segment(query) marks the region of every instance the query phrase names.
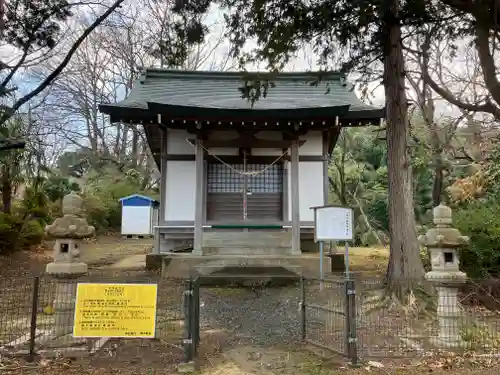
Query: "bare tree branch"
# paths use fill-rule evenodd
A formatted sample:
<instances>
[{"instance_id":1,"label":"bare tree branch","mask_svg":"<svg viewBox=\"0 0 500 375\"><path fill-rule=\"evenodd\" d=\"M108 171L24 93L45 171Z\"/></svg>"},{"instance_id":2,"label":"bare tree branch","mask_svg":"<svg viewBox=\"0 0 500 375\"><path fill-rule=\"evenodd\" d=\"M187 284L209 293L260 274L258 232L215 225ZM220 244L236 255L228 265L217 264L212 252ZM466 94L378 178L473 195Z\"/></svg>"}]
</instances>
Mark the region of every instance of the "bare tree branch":
<instances>
[{"instance_id":1,"label":"bare tree branch","mask_svg":"<svg viewBox=\"0 0 500 375\"><path fill-rule=\"evenodd\" d=\"M116 0L110 8L109 8L90 25L75 42L70 49L63 60L52 73L47 76L36 88L15 102L9 111L5 111L0 118L0 125L3 125L7 120L11 118L14 113L18 111L21 106L26 103L39 94L48 86L53 82L69 63L72 57L82 43L92 32L97 27L117 8L125 1L123 0Z\"/></svg>"}]
</instances>

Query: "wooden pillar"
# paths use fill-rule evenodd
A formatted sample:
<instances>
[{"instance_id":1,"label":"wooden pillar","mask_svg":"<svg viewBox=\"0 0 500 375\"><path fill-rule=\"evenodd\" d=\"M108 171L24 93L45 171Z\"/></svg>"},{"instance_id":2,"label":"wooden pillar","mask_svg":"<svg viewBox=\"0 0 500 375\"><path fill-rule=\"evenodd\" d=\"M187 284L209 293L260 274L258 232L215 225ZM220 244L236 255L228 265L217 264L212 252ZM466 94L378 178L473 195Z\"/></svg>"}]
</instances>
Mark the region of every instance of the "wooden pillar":
<instances>
[{"instance_id":1,"label":"wooden pillar","mask_svg":"<svg viewBox=\"0 0 500 375\"><path fill-rule=\"evenodd\" d=\"M154 223L157 227L154 232L154 253L160 254L161 250L161 228L158 228L165 225L166 219L166 189L167 167L167 162L166 158L167 152L167 130L163 128L160 128L161 139L160 156L160 202L158 214L158 218L157 223Z\"/></svg>"},{"instance_id":2,"label":"wooden pillar","mask_svg":"<svg viewBox=\"0 0 500 375\"><path fill-rule=\"evenodd\" d=\"M160 182L160 199L159 214L159 218L158 222L161 227L166 221L166 204L167 206L166 197L166 189L167 167L167 158L166 160L167 152L167 130L162 128L160 130L161 134L160 165L160 173L161 177Z\"/></svg>"},{"instance_id":3,"label":"wooden pillar","mask_svg":"<svg viewBox=\"0 0 500 375\"><path fill-rule=\"evenodd\" d=\"M299 146L298 137L294 139L291 148L290 166L291 180L291 211L292 233L292 254L301 254L300 243L300 229L299 184Z\"/></svg>"},{"instance_id":4,"label":"wooden pillar","mask_svg":"<svg viewBox=\"0 0 500 375\"><path fill-rule=\"evenodd\" d=\"M326 205L328 204L329 192L329 165L328 142L328 135L326 131L322 133L322 144L323 152L322 150L323 160L323 191L324 189L323 196L323 204Z\"/></svg>"},{"instance_id":5,"label":"wooden pillar","mask_svg":"<svg viewBox=\"0 0 500 375\"><path fill-rule=\"evenodd\" d=\"M322 134L322 141L323 153L322 151L323 159L323 205L328 205L330 184L329 181L329 158L328 147L329 149L328 141L329 137L328 136L328 132L324 131ZM332 253L332 248L331 243L323 243L324 251L327 252ZM319 251L320 244L317 249Z\"/></svg>"},{"instance_id":6,"label":"wooden pillar","mask_svg":"<svg viewBox=\"0 0 500 375\"><path fill-rule=\"evenodd\" d=\"M196 175L195 198L195 210L194 235L193 254L202 255L203 228L204 208L203 200L204 194L204 151L201 139L197 136L195 146L195 163Z\"/></svg>"}]
</instances>

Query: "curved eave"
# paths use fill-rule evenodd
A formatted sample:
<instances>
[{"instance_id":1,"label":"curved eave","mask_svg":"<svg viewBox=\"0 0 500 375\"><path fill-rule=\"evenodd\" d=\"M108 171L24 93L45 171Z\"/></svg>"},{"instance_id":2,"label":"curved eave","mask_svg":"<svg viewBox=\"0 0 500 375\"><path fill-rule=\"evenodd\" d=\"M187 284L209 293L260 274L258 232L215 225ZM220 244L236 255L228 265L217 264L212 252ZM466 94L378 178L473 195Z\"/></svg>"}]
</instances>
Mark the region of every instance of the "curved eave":
<instances>
[{"instance_id":1,"label":"curved eave","mask_svg":"<svg viewBox=\"0 0 500 375\"><path fill-rule=\"evenodd\" d=\"M385 118L385 108L376 109L374 108L375 109L359 110L351 110L342 118L347 120L351 119L356 120L369 120L380 119Z\"/></svg>"},{"instance_id":2,"label":"curved eave","mask_svg":"<svg viewBox=\"0 0 500 375\"><path fill-rule=\"evenodd\" d=\"M345 116L341 117L339 122L340 126L345 127L354 127L376 125L380 125L381 120L385 118L385 109L383 108L381 109L374 109L358 110L350 111Z\"/></svg>"},{"instance_id":3,"label":"curved eave","mask_svg":"<svg viewBox=\"0 0 500 375\"><path fill-rule=\"evenodd\" d=\"M157 115L148 109L136 107L128 107L113 105L99 105L99 111L110 116L110 122L126 122L130 123L153 122L157 122Z\"/></svg>"},{"instance_id":4,"label":"curved eave","mask_svg":"<svg viewBox=\"0 0 500 375\"><path fill-rule=\"evenodd\" d=\"M344 117L349 111L350 105L325 107L303 108L277 109L261 109L263 110L247 109L217 108L172 105L160 103L148 102L148 108L152 111L166 116L170 119L191 119L216 120L238 120L249 121L270 119L274 119L296 121L316 119L322 120L331 119L335 117Z\"/></svg>"},{"instance_id":5,"label":"curved eave","mask_svg":"<svg viewBox=\"0 0 500 375\"><path fill-rule=\"evenodd\" d=\"M148 103L149 108L132 107L128 107L113 105L100 105L99 110L103 113L109 115L111 122L148 123L157 123L157 114L162 114L165 119L198 120L242 120L246 121L275 119L295 121L323 120L327 120L339 117L342 126L365 125L372 123L378 123L381 119L385 118L385 109L359 110L349 110L350 106L339 106L308 108L288 109L253 110L254 109L233 109L205 108L186 106L178 106L155 103Z\"/></svg>"}]
</instances>

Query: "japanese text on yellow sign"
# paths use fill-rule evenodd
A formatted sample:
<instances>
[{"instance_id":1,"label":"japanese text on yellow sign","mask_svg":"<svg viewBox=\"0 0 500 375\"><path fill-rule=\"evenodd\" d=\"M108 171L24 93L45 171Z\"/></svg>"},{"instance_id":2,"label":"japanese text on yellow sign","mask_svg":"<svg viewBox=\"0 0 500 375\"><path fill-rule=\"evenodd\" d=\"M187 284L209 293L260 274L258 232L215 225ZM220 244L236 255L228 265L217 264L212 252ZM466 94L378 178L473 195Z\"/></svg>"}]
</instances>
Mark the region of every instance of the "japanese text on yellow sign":
<instances>
[{"instance_id":1,"label":"japanese text on yellow sign","mask_svg":"<svg viewBox=\"0 0 500 375\"><path fill-rule=\"evenodd\" d=\"M113 284L79 283L77 287L74 328L73 333L74 337L109 337L154 338L155 334L157 294L157 284Z\"/></svg>"}]
</instances>

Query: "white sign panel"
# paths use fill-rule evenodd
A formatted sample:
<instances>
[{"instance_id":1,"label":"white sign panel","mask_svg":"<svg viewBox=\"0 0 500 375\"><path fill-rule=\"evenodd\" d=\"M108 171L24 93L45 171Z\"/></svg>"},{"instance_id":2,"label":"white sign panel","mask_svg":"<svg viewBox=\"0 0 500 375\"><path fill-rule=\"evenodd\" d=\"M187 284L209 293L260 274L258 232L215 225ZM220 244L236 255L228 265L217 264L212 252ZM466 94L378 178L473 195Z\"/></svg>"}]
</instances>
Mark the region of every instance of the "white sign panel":
<instances>
[{"instance_id":1,"label":"white sign panel","mask_svg":"<svg viewBox=\"0 0 500 375\"><path fill-rule=\"evenodd\" d=\"M348 241L353 240L353 209L345 207L326 206L324 207L319 207L315 208L315 241L324 241L341 240Z\"/></svg>"}]
</instances>

